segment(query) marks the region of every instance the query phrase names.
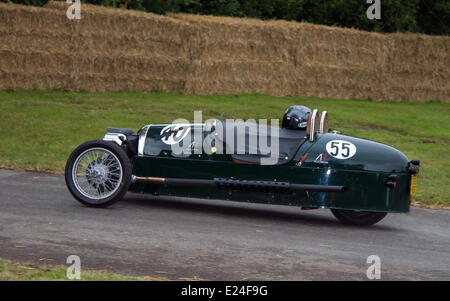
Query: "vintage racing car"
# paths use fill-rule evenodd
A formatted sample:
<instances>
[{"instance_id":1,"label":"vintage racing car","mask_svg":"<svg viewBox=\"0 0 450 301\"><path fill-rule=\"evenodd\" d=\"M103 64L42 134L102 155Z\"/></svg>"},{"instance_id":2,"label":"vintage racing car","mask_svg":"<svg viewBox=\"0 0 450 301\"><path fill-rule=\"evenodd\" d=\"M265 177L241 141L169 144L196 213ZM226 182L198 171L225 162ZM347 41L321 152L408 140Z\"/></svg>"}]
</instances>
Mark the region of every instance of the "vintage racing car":
<instances>
[{"instance_id":1,"label":"vintage racing car","mask_svg":"<svg viewBox=\"0 0 450 301\"><path fill-rule=\"evenodd\" d=\"M286 111L281 127L254 125L244 122L223 122L219 120L202 123L149 124L144 126L136 133L130 129L108 127L103 140L95 140L84 143L74 150L67 161L65 172L66 184L72 195L83 204L94 207L105 207L121 199L127 191L160 195L169 195L297 206L305 209L330 208L337 219L348 224L367 226L377 223L389 212L404 213L409 211L411 198L415 193L420 160L409 161L403 153L384 144L342 135L335 131L328 131L328 114L300 106L294 106ZM269 140L276 151L268 156L267 144L264 151L262 140ZM219 135L218 127L223 131Z\"/></svg>"}]
</instances>

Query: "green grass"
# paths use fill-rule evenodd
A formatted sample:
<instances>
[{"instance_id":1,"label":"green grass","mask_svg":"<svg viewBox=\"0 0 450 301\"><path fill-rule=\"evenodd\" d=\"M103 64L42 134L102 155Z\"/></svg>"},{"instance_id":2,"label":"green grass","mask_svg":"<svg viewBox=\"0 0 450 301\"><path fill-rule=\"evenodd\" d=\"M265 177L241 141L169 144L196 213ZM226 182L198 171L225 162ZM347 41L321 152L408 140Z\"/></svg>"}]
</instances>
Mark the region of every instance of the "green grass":
<instances>
[{"instance_id":1,"label":"green grass","mask_svg":"<svg viewBox=\"0 0 450 301\"><path fill-rule=\"evenodd\" d=\"M107 125L137 129L146 123L169 123L178 118L184 118L193 121L193 110L203 110L203 120L219 116L223 111L241 119L281 118L287 107L296 104L301 104L329 112L329 128L340 130L343 134L373 140L390 145L402 151L411 159L419 158L423 161L419 179L417 201L423 204L449 206L450 152L450 105L437 102L432 102L423 104L399 102L373 102L365 100L343 100L293 97L273 97L265 95L202 96L196 95L129 93L124 92L110 93L74 93L59 91L18 91L12 92L2 91L0 95L0 165L4 167L62 172L67 158L75 147L86 140L101 138Z\"/></svg>"},{"instance_id":2,"label":"green grass","mask_svg":"<svg viewBox=\"0 0 450 301\"><path fill-rule=\"evenodd\" d=\"M0 281L69 281L66 272L68 267L62 266L53 267L47 266L39 266L23 263L17 263L7 260L0 259ZM126 276L105 271L87 270L81 269L80 281L137 281L168 280L164 278L142 277Z\"/></svg>"}]
</instances>

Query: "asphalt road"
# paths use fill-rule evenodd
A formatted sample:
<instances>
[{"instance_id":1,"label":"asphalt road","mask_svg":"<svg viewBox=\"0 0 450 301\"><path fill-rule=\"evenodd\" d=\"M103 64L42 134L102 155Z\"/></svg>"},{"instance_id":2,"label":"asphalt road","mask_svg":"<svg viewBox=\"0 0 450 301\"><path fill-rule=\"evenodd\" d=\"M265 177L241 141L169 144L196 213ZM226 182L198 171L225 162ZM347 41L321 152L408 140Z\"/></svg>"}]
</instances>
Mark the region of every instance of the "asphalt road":
<instances>
[{"instance_id":1,"label":"asphalt road","mask_svg":"<svg viewBox=\"0 0 450 301\"><path fill-rule=\"evenodd\" d=\"M49 174L0 170L0 258L29 262L36 264L65 265L67 256L74 254L80 256L82 269L104 269L130 275L146 275L171 279L247 280L367 280L366 271L369 266L366 262L368 255L378 255L381 260L381 280L450 280L450 211L413 208L410 214L391 214L374 227L362 228L340 225L328 210L303 211L295 207L248 204L232 202L175 198L159 198L129 193L124 200L107 209L86 208L74 200L66 188L63 177Z\"/></svg>"}]
</instances>

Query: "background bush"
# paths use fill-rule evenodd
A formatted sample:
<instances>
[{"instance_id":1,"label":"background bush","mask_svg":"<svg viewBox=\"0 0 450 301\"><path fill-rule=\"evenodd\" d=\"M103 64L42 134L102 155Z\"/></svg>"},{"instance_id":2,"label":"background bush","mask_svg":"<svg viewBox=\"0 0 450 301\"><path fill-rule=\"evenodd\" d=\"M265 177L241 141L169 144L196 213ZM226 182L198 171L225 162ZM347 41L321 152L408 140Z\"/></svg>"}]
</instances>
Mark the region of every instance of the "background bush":
<instances>
[{"instance_id":1,"label":"background bush","mask_svg":"<svg viewBox=\"0 0 450 301\"><path fill-rule=\"evenodd\" d=\"M123 7L161 14L169 12L177 13L181 12L199 14L258 18L263 19L280 19L302 21L316 24L333 25L345 27L351 27L369 31L386 32L415 32L436 35L449 35L450 13L450 0L381 0L381 20L369 20L366 16L366 11L370 4L366 4L366 0L83 0L81 2L114 7ZM4 2L41 6L45 4L48 0L0 0Z\"/></svg>"}]
</instances>

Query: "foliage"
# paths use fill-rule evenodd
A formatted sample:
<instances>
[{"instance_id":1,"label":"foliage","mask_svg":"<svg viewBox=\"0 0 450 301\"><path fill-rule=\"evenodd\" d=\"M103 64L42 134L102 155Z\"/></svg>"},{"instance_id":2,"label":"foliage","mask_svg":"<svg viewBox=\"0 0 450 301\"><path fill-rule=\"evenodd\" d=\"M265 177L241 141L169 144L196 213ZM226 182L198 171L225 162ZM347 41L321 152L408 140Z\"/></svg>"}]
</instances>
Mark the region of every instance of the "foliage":
<instances>
[{"instance_id":1,"label":"foliage","mask_svg":"<svg viewBox=\"0 0 450 301\"><path fill-rule=\"evenodd\" d=\"M0 259L0 281L79 281L77 280L68 280L66 273L67 266L38 266L30 264L13 262L8 260ZM168 280L164 278L142 277L127 276L99 270L85 270L81 272L81 281L151 281Z\"/></svg>"},{"instance_id":2,"label":"foliage","mask_svg":"<svg viewBox=\"0 0 450 301\"><path fill-rule=\"evenodd\" d=\"M363 30L385 32L416 32L437 35L450 35L450 0L381 0L381 20L369 20L366 15L366 10L370 5L364 0L81 0L81 2L114 7L123 7L161 14L182 12L187 13L259 18L264 19L280 19L302 21L319 24L358 28ZM0 0L6 2L42 6L49 0Z\"/></svg>"}]
</instances>

